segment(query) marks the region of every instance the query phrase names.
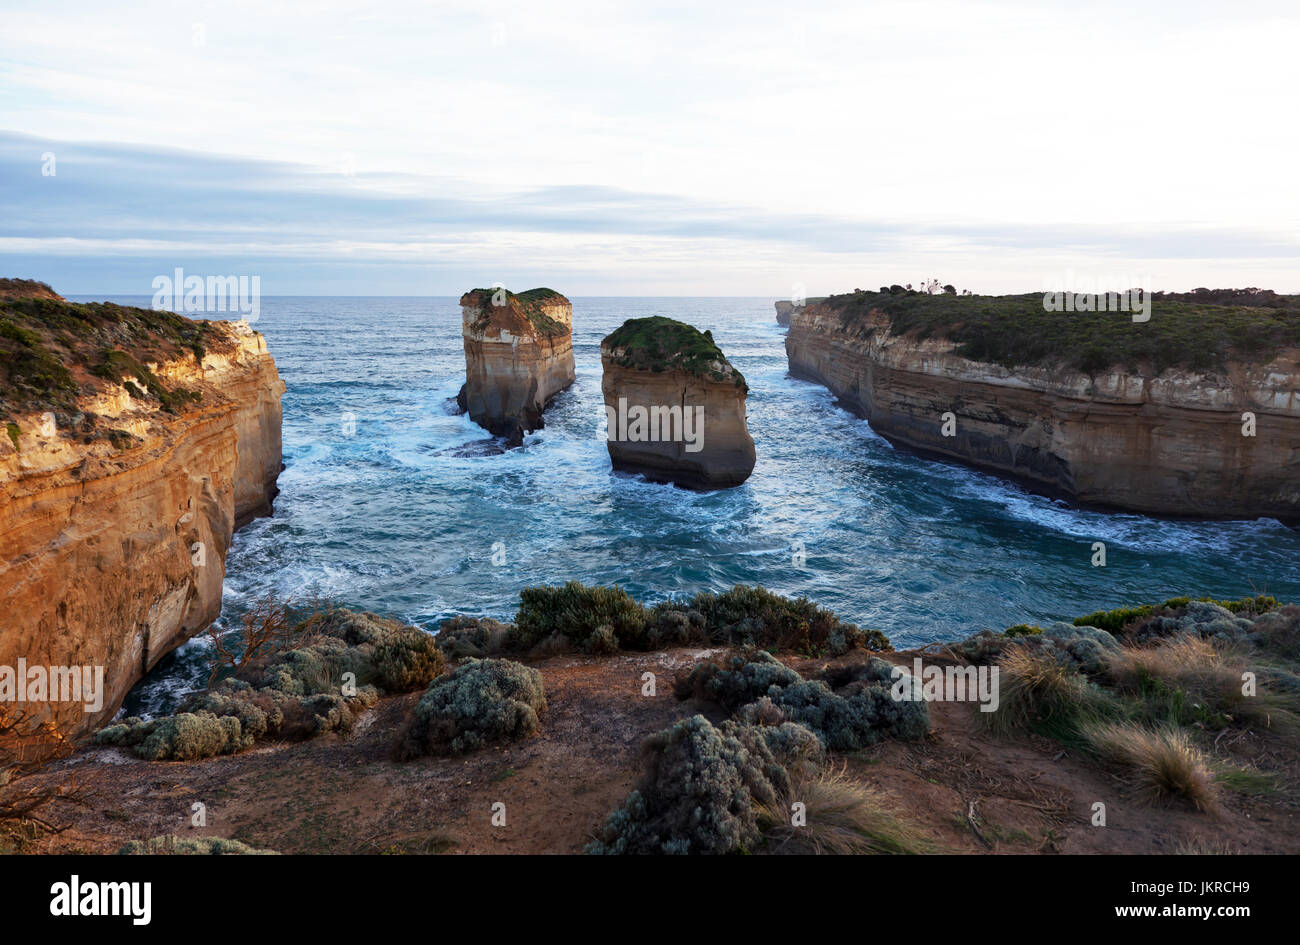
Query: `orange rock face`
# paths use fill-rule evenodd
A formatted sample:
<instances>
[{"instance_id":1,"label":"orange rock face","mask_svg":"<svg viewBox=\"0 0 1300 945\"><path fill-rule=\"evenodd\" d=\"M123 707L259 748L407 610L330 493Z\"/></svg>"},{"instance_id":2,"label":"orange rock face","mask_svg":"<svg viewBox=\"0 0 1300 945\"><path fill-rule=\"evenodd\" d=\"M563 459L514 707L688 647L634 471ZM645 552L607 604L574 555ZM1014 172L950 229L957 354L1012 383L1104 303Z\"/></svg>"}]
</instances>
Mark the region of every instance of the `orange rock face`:
<instances>
[{"instance_id":1,"label":"orange rock face","mask_svg":"<svg viewBox=\"0 0 1300 945\"><path fill-rule=\"evenodd\" d=\"M7 437L0 444L0 593L7 610L0 631L0 665L83 666L103 667L103 704L88 712L84 703L51 702L26 707L56 720L66 735L83 735L111 717L132 685L168 652L210 624L220 613L225 555L237 525L269 512L281 463L280 399L284 389L263 337L241 323L220 323L229 343L205 354L201 367L193 358L149 366L160 379L202 392L202 400L177 414L164 413L156 404L130 397L123 386L107 381L77 403L135 438L121 449L101 439L87 444L35 416L23 419L16 449Z\"/></svg>"},{"instance_id":2,"label":"orange rock face","mask_svg":"<svg viewBox=\"0 0 1300 945\"><path fill-rule=\"evenodd\" d=\"M462 296L463 334L466 357L466 382L458 399L473 421L495 435L506 437L512 445L519 445L524 433L543 427L543 410L553 397L574 382L575 372L572 345L572 306L564 296L549 290L538 289L518 294L489 290L475 290Z\"/></svg>"},{"instance_id":3,"label":"orange rock face","mask_svg":"<svg viewBox=\"0 0 1300 945\"><path fill-rule=\"evenodd\" d=\"M1004 367L958 357L951 342L938 338L921 340L892 334L888 316L872 312L862 333L845 333L837 313L818 303L793 311L786 344L791 374L829 387L845 407L866 418L874 430L894 442L1016 478L1035 488L1083 503L1160 515L1207 517L1273 517L1293 523L1300 519L1300 350L1280 350L1268 363L1231 365L1223 375L1171 370L1154 377L1114 370L1093 376L1061 369ZM1253 416L1253 436L1245 435L1247 413Z\"/></svg>"}]
</instances>

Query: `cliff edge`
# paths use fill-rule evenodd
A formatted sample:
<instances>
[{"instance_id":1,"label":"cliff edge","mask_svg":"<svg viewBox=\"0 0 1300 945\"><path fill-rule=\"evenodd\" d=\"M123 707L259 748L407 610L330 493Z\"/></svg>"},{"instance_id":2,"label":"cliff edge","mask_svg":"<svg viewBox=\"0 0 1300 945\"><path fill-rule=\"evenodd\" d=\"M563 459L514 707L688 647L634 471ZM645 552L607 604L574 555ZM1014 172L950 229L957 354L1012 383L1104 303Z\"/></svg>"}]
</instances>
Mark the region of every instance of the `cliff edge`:
<instances>
[{"instance_id":1,"label":"cliff edge","mask_svg":"<svg viewBox=\"0 0 1300 945\"><path fill-rule=\"evenodd\" d=\"M1300 300L1261 292L1253 305L1218 304L1215 294L1154 295L1148 322L1119 311L1047 312L1041 294L995 297L859 292L831 297L793 312L786 344L791 375L825 385L850 409L891 442L1009 476L1039 490L1082 503L1160 515L1204 517L1272 517L1292 523L1300 519Z\"/></svg>"},{"instance_id":2,"label":"cliff edge","mask_svg":"<svg viewBox=\"0 0 1300 945\"><path fill-rule=\"evenodd\" d=\"M0 591L8 612L0 637L0 666L87 667L103 673L98 699L51 700L26 709L57 724L65 735L81 735L113 715L131 686L172 649L209 625L220 613L225 556L234 530L257 515L269 514L281 465L280 399L284 389L263 337L244 322L197 322L169 313L109 304L77 304L41 294L0 300L0 412L8 435L0 439Z\"/></svg>"}]
</instances>

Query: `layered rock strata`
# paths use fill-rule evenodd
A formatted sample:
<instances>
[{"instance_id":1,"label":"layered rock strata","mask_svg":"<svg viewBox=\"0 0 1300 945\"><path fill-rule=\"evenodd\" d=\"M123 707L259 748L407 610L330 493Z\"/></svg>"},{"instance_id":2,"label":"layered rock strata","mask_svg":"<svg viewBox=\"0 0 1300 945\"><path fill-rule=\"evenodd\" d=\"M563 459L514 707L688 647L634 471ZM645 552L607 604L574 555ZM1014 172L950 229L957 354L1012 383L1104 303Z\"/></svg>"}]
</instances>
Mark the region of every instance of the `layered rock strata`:
<instances>
[{"instance_id":1,"label":"layered rock strata","mask_svg":"<svg viewBox=\"0 0 1300 945\"><path fill-rule=\"evenodd\" d=\"M867 419L874 430L894 443L1012 477L1037 490L1085 504L1161 515L1204 517L1272 517L1293 523L1300 519L1300 348L1278 347L1252 358L1230 355L1220 369L1110 365L1086 371L1058 363L1014 366L962 356L959 342L941 333L898 332L893 316L863 303L864 317L850 318L835 299L794 311L786 343L791 375L825 385L846 408ZM1040 341L1026 331L1021 342Z\"/></svg>"},{"instance_id":2,"label":"layered rock strata","mask_svg":"<svg viewBox=\"0 0 1300 945\"><path fill-rule=\"evenodd\" d=\"M460 298L466 365L466 382L458 396L458 404L476 423L517 447L526 433L543 427L543 411L554 396L574 382L575 374L572 346L572 311L570 301L552 289L540 288L516 294L503 289L474 289Z\"/></svg>"},{"instance_id":3,"label":"layered rock strata","mask_svg":"<svg viewBox=\"0 0 1300 945\"><path fill-rule=\"evenodd\" d=\"M727 360L708 333L664 317L631 319L601 342L602 384L608 427L608 447L614 470L641 474L651 481L672 483L687 488L705 490L738 486L750 476L756 461L755 447L746 425L747 386L743 377Z\"/></svg>"},{"instance_id":4,"label":"layered rock strata","mask_svg":"<svg viewBox=\"0 0 1300 945\"><path fill-rule=\"evenodd\" d=\"M243 322L193 322L164 312L21 298L0 306L0 405L10 435L0 440L0 596L6 610L0 629L0 667L82 667L102 674L102 692L83 692L80 700L61 699L52 682L44 699L20 705L28 715L54 721L65 736L82 735L112 716L133 684L171 650L210 624L220 613L225 556L235 529L255 516L269 514L281 465L280 399L284 389L263 337Z\"/></svg>"}]
</instances>

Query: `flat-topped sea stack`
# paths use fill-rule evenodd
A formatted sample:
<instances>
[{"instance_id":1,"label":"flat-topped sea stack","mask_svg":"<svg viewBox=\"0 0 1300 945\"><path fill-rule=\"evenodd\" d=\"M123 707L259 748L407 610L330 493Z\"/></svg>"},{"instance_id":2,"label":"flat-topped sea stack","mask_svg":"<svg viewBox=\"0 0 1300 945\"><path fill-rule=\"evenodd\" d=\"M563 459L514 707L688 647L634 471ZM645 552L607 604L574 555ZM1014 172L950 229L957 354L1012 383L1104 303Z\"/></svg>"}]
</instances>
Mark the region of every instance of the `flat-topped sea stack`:
<instances>
[{"instance_id":1,"label":"flat-topped sea stack","mask_svg":"<svg viewBox=\"0 0 1300 945\"><path fill-rule=\"evenodd\" d=\"M1168 516L1274 518L1293 524L1300 520L1300 297L1257 290L1205 290L1147 295L1139 311L1119 310L1124 295L1084 297L1110 310L1079 310L1072 296L1068 310L1047 310L1043 293L1009 296L930 295L898 289L837 295L793 312L786 344L791 375L826 385L845 407L866 418L875 431L895 443L1013 477L1037 490L1085 504ZM1064 308L1064 300L1053 297L1051 306Z\"/></svg>"},{"instance_id":2,"label":"flat-topped sea stack","mask_svg":"<svg viewBox=\"0 0 1300 945\"><path fill-rule=\"evenodd\" d=\"M614 469L644 475L647 479L699 490L729 488L745 482L755 466L755 446L746 426L747 383L714 342L711 333L662 316L629 320L602 341L602 387L608 423L608 447Z\"/></svg>"},{"instance_id":3,"label":"flat-topped sea stack","mask_svg":"<svg viewBox=\"0 0 1300 945\"><path fill-rule=\"evenodd\" d=\"M0 598L6 606L0 629L0 690L4 667L39 667L50 675L48 701L26 703L24 711L56 723L64 736L79 736L114 715L130 687L172 649L207 627L220 613L225 557L235 528L254 517L270 513L281 465L281 398L284 388L263 337L244 322L195 321L167 312L104 304L68 303L41 284L0 279L0 419L7 435L0 438ZM103 677L97 701L83 688L81 702L58 698L51 666Z\"/></svg>"},{"instance_id":4,"label":"flat-topped sea stack","mask_svg":"<svg viewBox=\"0 0 1300 945\"><path fill-rule=\"evenodd\" d=\"M467 411L473 421L497 436L505 437L511 446L519 446L525 433L543 427L543 411L551 399L574 382L575 374L572 346L572 308L568 299L551 289L537 288L515 294L502 288L470 290L461 297L467 381L457 398L462 410Z\"/></svg>"}]
</instances>

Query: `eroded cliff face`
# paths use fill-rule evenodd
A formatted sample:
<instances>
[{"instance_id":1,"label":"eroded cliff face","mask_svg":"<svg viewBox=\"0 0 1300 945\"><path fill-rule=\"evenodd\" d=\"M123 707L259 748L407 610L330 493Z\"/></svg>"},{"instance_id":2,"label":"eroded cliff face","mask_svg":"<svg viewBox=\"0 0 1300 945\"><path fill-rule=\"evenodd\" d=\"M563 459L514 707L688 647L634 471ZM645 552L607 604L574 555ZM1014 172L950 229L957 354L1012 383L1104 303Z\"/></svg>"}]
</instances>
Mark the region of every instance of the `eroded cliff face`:
<instances>
[{"instance_id":1,"label":"eroded cliff face","mask_svg":"<svg viewBox=\"0 0 1300 945\"><path fill-rule=\"evenodd\" d=\"M722 380L681 369L656 371L620 365L622 350L602 344L602 390L609 424L607 444L614 470L645 475L647 479L699 490L727 488L742 484L751 474L756 461L755 446L747 428L745 411L747 387L735 380L728 364Z\"/></svg>"},{"instance_id":2,"label":"eroded cliff face","mask_svg":"<svg viewBox=\"0 0 1300 945\"><path fill-rule=\"evenodd\" d=\"M791 317L795 309L793 302L786 300L779 300L774 303L776 314L776 320L778 324L787 328L790 324Z\"/></svg>"},{"instance_id":3,"label":"eroded cliff face","mask_svg":"<svg viewBox=\"0 0 1300 945\"><path fill-rule=\"evenodd\" d=\"M1232 363L1222 374L1169 370L1155 377L1115 369L1092 376L1075 371L1041 368L1008 369L954 355L952 341L893 335L888 316L872 312L859 332L845 330L836 311L812 303L793 313L786 344L791 375L826 385L846 407L869 421L875 431L896 443L1011 476L1041 490L1084 503L1162 515L1208 517L1272 517L1293 523L1300 519L1300 349L1282 350L1266 364ZM1243 436L1243 413L1255 415L1255 436ZM944 436L944 413L954 416L953 436Z\"/></svg>"},{"instance_id":4,"label":"eroded cliff face","mask_svg":"<svg viewBox=\"0 0 1300 945\"><path fill-rule=\"evenodd\" d=\"M518 294L489 290L474 290L462 296L463 335L466 357L466 382L458 398L461 408L469 413L472 420L495 435L506 437L511 445L519 445L525 432L542 428L544 408L554 396L572 384L576 376L572 348L572 306L565 297L550 290L538 289Z\"/></svg>"},{"instance_id":5,"label":"eroded cliff face","mask_svg":"<svg viewBox=\"0 0 1300 945\"><path fill-rule=\"evenodd\" d=\"M269 512L281 463L280 398L284 388L262 336L243 323L214 323L213 339L200 364L194 355L146 365L167 386L198 392L202 398L173 413L106 378L82 390L72 414L33 413L20 419L16 445L6 438L0 444L0 595L6 607L0 630L0 665L104 667L103 705L88 713L82 703L52 702L23 708L49 714L66 734L77 737L113 716L131 686L169 651L209 625L220 613L225 555L237 525ZM116 432L113 439L76 435L87 415Z\"/></svg>"}]
</instances>

